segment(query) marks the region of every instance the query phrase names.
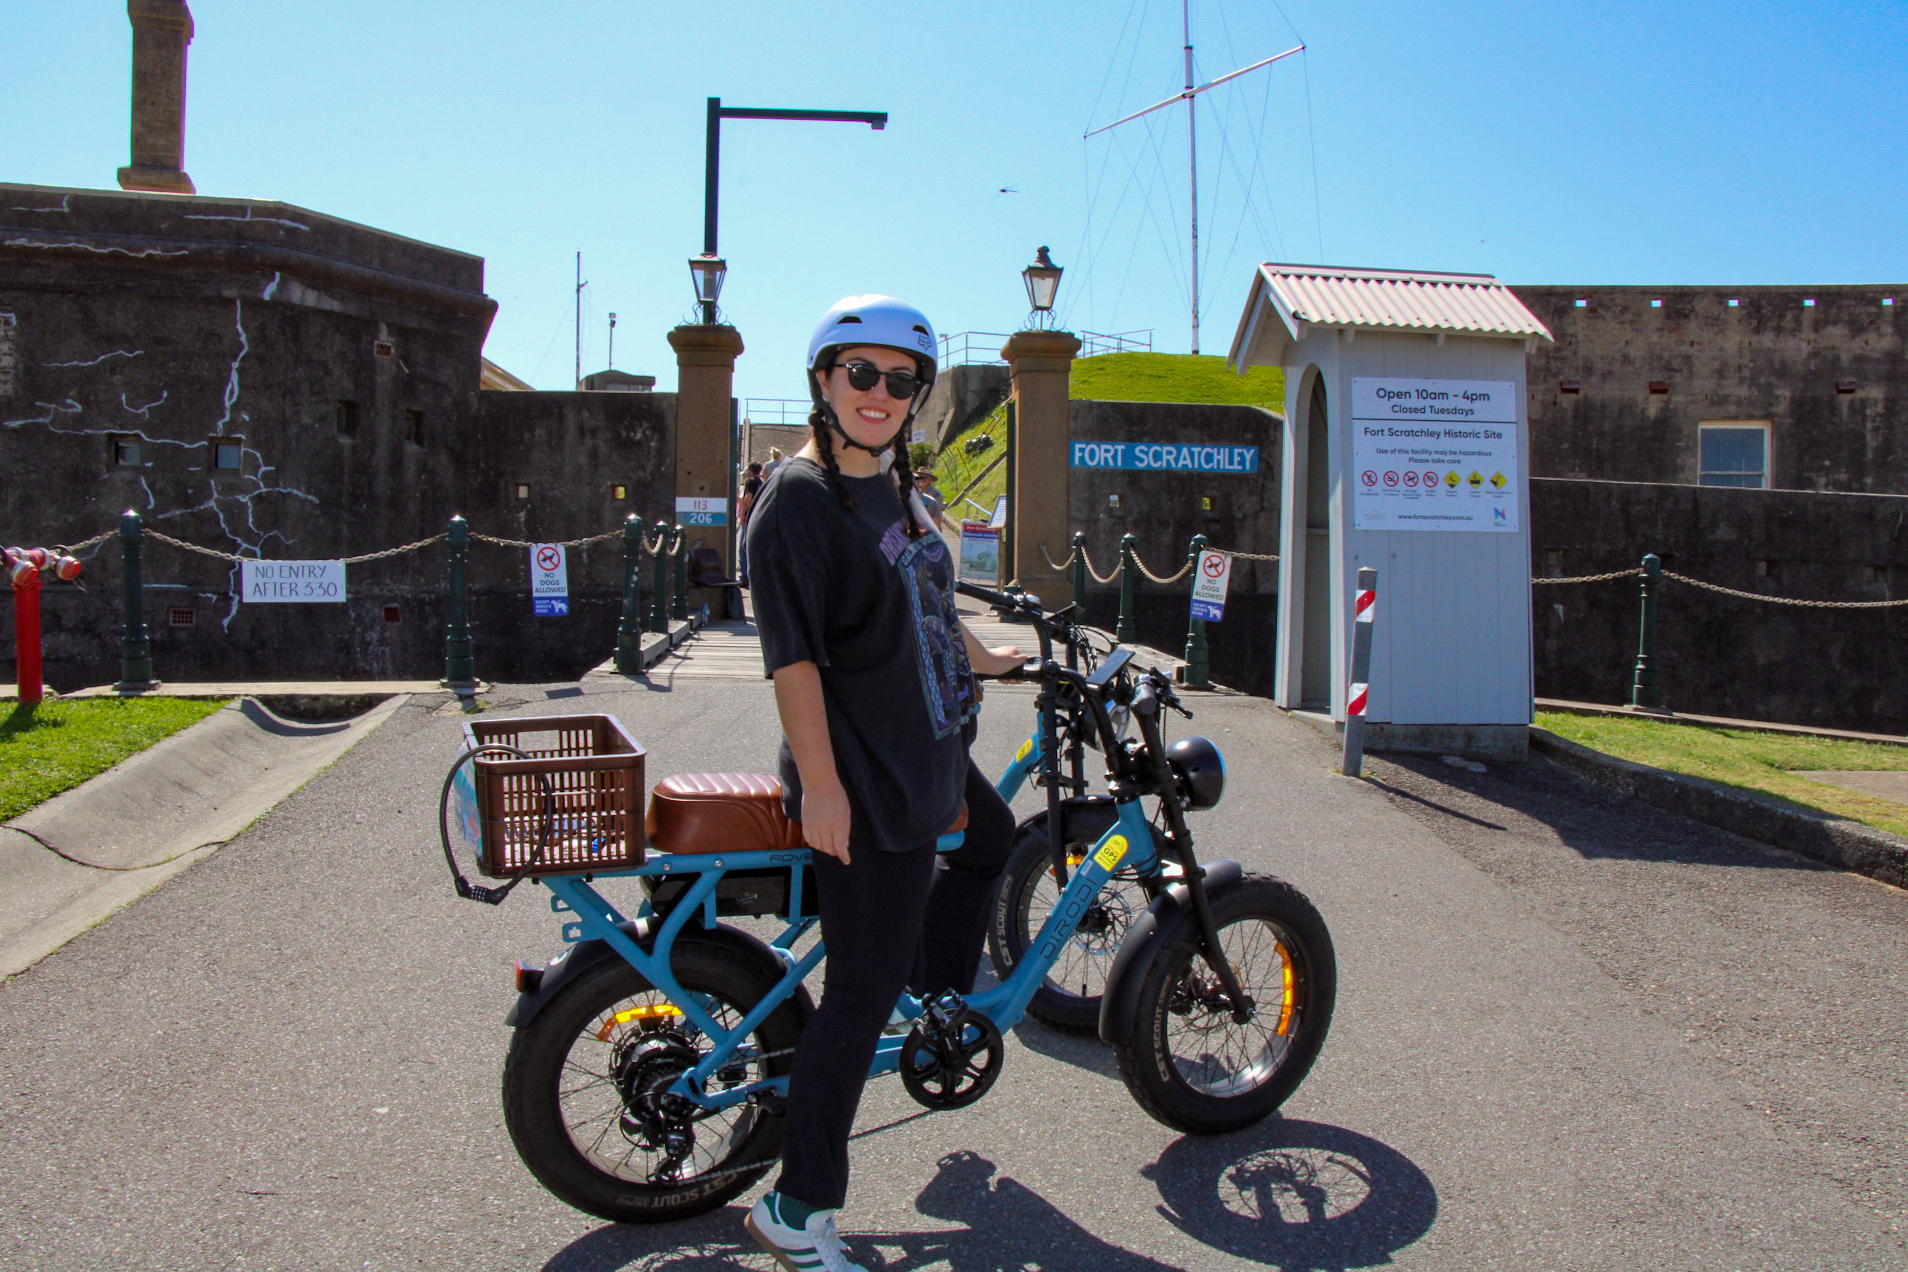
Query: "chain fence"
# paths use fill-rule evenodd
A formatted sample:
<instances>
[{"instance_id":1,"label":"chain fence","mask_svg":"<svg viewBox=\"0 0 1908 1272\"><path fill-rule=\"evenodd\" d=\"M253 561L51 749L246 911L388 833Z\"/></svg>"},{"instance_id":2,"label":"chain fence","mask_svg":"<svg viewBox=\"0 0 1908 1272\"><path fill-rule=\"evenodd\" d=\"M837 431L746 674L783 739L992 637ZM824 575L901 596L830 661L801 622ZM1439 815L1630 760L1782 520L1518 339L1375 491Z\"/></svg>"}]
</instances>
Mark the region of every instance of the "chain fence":
<instances>
[{"instance_id":1,"label":"chain fence","mask_svg":"<svg viewBox=\"0 0 1908 1272\"><path fill-rule=\"evenodd\" d=\"M1843 609L1879 609L1908 607L1908 598L1870 601L1837 601L1775 596L1720 585L1665 569L1664 578L1715 593L1758 602L1804 608ZM1074 545L1064 559L1056 562L1044 542L1039 550L1049 568L1062 573L1081 561L1094 582L1107 586L1119 581L1124 562L1116 561L1112 569L1102 572L1083 543ZM640 539L642 551L651 556L679 556L687 549L688 528L665 525ZM155 529L142 528L144 536L178 549L229 563L266 559L259 556L227 552L180 539ZM343 564L356 565L397 557L447 540L448 534L443 532L392 548L341 558ZM1642 567L1629 568L1580 576L1531 578L1532 586L1588 584L1644 576ZM1170 586L1184 580L1194 567L1190 559L1171 575L1158 574L1134 549L1131 559L1140 574L1158 586ZM556 542L556 546L574 548L609 542L625 534L620 527L602 533ZM102 545L119 532L114 528L77 543L56 545L58 551L74 555ZM471 540L501 547L526 548L540 546L533 541L470 532ZM1210 549L1244 561L1279 561L1279 554L1246 552L1215 547Z\"/></svg>"}]
</instances>

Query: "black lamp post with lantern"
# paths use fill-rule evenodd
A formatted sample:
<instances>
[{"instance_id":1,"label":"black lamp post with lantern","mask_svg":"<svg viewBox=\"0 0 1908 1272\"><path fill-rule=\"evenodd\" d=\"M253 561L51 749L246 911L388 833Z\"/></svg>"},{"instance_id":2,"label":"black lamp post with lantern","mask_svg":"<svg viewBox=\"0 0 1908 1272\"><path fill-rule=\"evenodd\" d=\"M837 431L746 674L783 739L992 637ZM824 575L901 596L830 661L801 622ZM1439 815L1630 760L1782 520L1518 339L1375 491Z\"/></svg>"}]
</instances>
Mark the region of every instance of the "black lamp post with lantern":
<instances>
[{"instance_id":1,"label":"black lamp post with lantern","mask_svg":"<svg viewBox=\"0 0 1908 1272\"><path fill-rule=\"evenodd\" d=\"M1043 245L1038 248L1035 262L1023 269L1022 276L1031 309L1028 329L1037 330L1051 328L1052 314L1063 269L1051 261L1048 247Z\"/></svg>"}]
</instances>

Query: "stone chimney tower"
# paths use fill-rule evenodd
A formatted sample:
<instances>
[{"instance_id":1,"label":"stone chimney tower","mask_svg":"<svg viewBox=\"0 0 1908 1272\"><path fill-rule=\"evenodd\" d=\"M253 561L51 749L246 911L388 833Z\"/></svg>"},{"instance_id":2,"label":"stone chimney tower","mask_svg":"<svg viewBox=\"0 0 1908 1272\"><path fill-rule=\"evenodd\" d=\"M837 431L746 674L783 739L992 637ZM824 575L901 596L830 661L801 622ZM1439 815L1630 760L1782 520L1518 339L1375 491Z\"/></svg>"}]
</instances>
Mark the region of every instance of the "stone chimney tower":
<instances>
[{"instance_id":1,"label":"stone chimney tower","mask_svg":"<svg viewBox=\"0 0 1908 1272\"><path fill-rule=\"evenodd\" d=\"M183 168L187 46L195 33L191 16L184 0L128 0L128 13L134 30L133 53L131 136L131 165L118 169L118 183L125 190L194 194L196 189Z\"/></svg>"}]
</instances>

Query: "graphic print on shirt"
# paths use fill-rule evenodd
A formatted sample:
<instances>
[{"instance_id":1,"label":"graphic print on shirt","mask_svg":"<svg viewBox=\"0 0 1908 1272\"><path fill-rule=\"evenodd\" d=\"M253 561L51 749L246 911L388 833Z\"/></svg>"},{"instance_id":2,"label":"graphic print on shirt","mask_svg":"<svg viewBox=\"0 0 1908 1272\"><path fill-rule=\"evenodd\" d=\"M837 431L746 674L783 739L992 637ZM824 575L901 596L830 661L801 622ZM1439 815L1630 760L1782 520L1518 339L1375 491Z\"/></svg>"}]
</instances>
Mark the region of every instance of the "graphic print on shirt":
<instances>
[{"instance_id":1,"label":"graphic print on shirt","mask_svg":"<svg viewBox=\"0 0 1908 1272\"><path fill-rule=\"evenodd\" d=\"M952 596L952 567L949 551L940 536L931 533L908 541L904 522L896 521L879 542L884 556L900 571L908 593L917 632L917 667L936 740L952 735L978 711L973 678Z\"/></svg>"}]
</instances>

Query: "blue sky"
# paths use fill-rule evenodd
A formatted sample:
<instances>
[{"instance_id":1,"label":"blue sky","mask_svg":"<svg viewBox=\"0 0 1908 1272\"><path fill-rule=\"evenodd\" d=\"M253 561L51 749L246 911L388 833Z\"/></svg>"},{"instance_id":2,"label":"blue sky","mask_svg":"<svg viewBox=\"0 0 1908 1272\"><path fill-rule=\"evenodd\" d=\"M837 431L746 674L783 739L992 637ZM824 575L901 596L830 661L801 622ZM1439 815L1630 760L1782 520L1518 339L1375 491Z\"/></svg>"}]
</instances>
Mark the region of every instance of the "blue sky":
<instances>
[{"instance_id":1,"label":"blue sky","mask_svg":"<svg viewBox=\"0 0 1908 1272\"><path fill-rule=\"evenodd\" d=\"M842 294L881 290L913 300L945 331L1013 329L1026 315L1018 271L1044 243L1063 267L1061 317L1075 330L1153 329L1159 349L1187 349L1185 108L1086 143L1081 133L1176 91L1181 81L1177 0L637 4L590 0L558 5L195 0L186 166L203 194L277 199L482 255L499 309L486 354L544 389L570 385L574 252L585 254L585 371L604 365L606 314L618 312L616 366L675 382L665 331L691 313L686 257L700 249L704 103L890 111L890 126L732 121L723 130L722 248L731 268L723 309L744 335L738 395L797 398L805 337L820 311ZM1309 51L1205 95L1200 114L1203 351L1225 351L1256 259L1489 272L1513 283L1846 283L1908 280L1903 133L1908 7L1899 4L1373 3L1366 0L1194 0L1193 36L1201 81L1299 42ZM126 157L130 34L122 4L10 0L0 21L0 82L7 86L0 180L109 188Z\"/></svg>"}]
</instances>

